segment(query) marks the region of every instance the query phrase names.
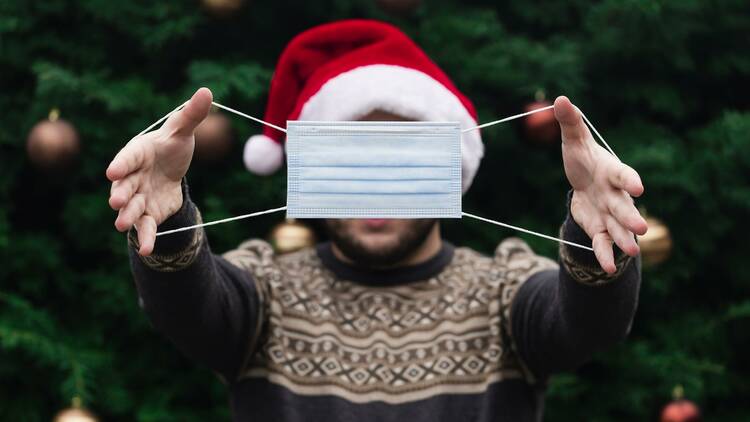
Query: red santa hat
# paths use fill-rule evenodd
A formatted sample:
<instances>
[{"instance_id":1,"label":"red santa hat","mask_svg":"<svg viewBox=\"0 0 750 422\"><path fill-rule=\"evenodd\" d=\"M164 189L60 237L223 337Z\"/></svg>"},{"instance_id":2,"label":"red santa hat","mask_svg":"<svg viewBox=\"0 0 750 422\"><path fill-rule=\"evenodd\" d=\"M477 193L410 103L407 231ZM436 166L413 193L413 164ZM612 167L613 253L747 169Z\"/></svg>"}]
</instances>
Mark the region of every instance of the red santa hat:
<instances>
[{"instance_id":1,"label":"red santa hat","mask_svg":"<svg viewBox=\"0 0 750 422\"><path fill-rule=\"evenodd\" d=\"M440 69L415 43L396 27L382 22L367 20L345 20L319 26L303 32L292 40L281 55L272 80L265 117L266 121L282 127L290 120L347 121L356 120L375 110L385 111L409 119L424 121L458 121L463 128L474 127L477 121L476 112L472 104ZM266 126L262 135L253 135L246 143L243 156L246 167L255 174L267 175L276 171L284 161L284 133ZM468 188L478 168L484 150L479 131L475 130L462 134L462 181L464 193Z\"/></svg>"}]
</instances>

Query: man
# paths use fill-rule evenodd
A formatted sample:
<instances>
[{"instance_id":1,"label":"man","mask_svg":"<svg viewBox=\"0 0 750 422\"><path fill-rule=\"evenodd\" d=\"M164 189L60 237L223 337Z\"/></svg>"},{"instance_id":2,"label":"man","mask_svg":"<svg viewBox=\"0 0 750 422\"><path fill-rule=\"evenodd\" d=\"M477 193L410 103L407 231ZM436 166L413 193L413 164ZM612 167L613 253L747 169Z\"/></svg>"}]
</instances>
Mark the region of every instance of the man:
<instances>
[{"instance_id":1,"label":"man","mask_svg":"<svg viewBox=\"0 0 750 422\"><path fill-rule=\"evenodd\" d=\"M441 240L438 220L325 220L332 242L278 257L267 243L254 239L221 256L212 254L203 228L155 238L155 232L200 223L200 214L189 198L184 178L192 157L194 128L206 117L213 97L204 87L159 129L129 142L106 169L112 184L110 205L119 212L114 226L129 233L133 272L142 303L153 324L190 357L219 373L229 387L234 420L282 420L541 421L545 381L555 372L575 368L595 353L626 337L636 308L640 272L635 234L644 234L647 226L630 199L644 191L638 175L595 143L577 110L565 96L555 100L555 115L561 125L563 162L572 190L569 215L560 230L564 239L593 246L595 253L562 245L559 264L534 254L521 239L505 239L490 258ZM342 21L314 28L293 39L281 57L272 84L265 120L283 126L285 120L457 120L466 128L477 124L473 106L415 44L393 26L371 21ZM283 161L282 136L270 128L249 140L244 162L259 174L273 172ZM462 138L463 191L469 188L483 151L477 130Z\"/></svg>"}]
</instances>

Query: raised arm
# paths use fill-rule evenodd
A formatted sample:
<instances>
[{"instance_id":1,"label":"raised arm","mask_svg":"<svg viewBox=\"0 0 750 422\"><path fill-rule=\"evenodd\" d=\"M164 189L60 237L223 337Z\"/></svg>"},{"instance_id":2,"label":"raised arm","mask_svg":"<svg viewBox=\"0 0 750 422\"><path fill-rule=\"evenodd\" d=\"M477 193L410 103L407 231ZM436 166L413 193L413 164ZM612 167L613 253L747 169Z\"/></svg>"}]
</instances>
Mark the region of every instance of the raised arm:
<instances>
[{"instance_id":1,"label":"raised arm","mask_svg":"<svg viewBox=\"0 0 750 422\"><path fill-rule=\"evenodd\" d=\"M530 277L518 290L511 306L511 331L520 357L537 377L544 378L555 372L574 368L589 359L591 355L625 338L630 329L637 305L640 277L639 249L634 234L644 234L648 226L635 207L631 198L642 194L643 186L637 173L597 144L582 119L579 111L563 96L555 101L555 114L561 126L563 142L562 148L565 171L573 189L569 198L569 214L561 230L564 239L593 247L594 253L567 245L560 246L560 269L540 272Z\"/></svg>"},{"instance_id":2,"label":"raised arm","mask_svg":"<svg viewBox=\"0 0 750 422\"><path fill-rule=\"evenodd\" d=\"M192 157L194 146L194 128L206 117L212 101L210 90L203 88L196 93L182 110L171 116L160 129L131 140L117 155L107 169L107 177L113 182L109 204L119 213L114 225L121 231L129 230L128 237L132 269L142 306L155 327L173 342L184 354L219 373L231 382L249 353L261 319L258 293L251 275L212 253L202 228L156 237L156 232L195 224L201 221L200 213L190 199L184 179Z\"/></svg>"}]
</instances>

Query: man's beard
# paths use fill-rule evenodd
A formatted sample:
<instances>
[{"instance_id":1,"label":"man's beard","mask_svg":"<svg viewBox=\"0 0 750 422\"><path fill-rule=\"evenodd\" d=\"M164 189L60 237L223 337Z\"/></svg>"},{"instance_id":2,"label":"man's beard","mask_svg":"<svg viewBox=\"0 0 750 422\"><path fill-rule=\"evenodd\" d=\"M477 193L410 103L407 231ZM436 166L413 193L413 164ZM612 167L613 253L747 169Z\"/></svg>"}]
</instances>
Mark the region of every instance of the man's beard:
<instances>
[{"instance_id":1,"label":"man's beard","mask_svg":"<svg viewBox=\"0 0 750 422\"><path fill-rule=\"evenodd\" d=\"M397 241L392 246L379 248L375 250L369 249L346 229L340 220L328 219L324 224L327 233L333 242L341 251L347 257L360 266L371 268L384 268L392 266L407 259L425 242L437 220L433 219L422 219L414 220L414 224L407 230L400 232Z\"/></svg>"}]
</instances>

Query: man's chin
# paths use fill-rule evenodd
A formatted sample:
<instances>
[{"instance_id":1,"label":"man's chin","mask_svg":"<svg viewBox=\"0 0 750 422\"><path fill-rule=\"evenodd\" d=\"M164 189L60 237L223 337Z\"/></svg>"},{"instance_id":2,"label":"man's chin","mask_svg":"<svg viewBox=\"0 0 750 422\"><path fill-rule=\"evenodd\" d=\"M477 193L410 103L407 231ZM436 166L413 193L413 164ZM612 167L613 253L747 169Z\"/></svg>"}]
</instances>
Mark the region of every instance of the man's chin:
<instances>
[{"instance_id":1,"label":"man's chin","mask_svg":"<svg viewBox=\"0 0 750 422\"><path fill-rule=\"evenodd\" d=\"M365 234L357 235L358 242L362 248L372 254L376 254L381 251L394 249L398 244L398 235L382 233L367 233Z\"/></svg>"},{"instance_id":2,"label":"man's chin","mask_svg":"<svg viewBox=\"0 0 750 422\"><path fill-rule=\"evenodd\" d=\"M377 230L368 230L359 225L362 221L326 220L326 228L332 241L343 255L358 265L367 267L380 268L397 265L413 254L425 241L436 220L413 220L406 222L401 222L400 226L394 221L388 223L394 225L391 230L387 226Z\"/></svg>"}]
</instances>

